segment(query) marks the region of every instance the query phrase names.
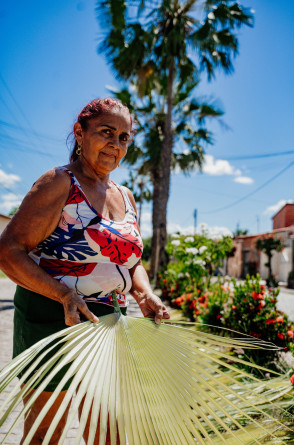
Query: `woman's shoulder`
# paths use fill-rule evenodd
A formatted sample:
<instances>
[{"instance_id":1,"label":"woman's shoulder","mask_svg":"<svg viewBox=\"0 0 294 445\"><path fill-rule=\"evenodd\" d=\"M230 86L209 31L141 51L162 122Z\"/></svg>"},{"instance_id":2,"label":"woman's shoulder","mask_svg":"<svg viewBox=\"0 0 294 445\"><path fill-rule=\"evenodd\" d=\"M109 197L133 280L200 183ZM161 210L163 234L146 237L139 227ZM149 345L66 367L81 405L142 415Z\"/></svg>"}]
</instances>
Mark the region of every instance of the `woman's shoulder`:
<instances>
[{"instance_id":1,"label":"woman's shoulder","mask_svg":"<svg viewBox=\"0 0 294 445\"><path fill-rule=\"evenodd\" d=\"M31 192L36 193L49 193L55 196L59 196L63 194L67 197L71 183L71 178L67 173L65 167L55 167L45 173L36 180L32 187Z\"/></svg>"},{"instance_id":2,"label":"woman's shoulder","mask_svg":"<svg viewBox=\"0 0 294 445\"><path fill-rule=\"evenodd\" d=\"M61 167L55 167L50 170L46 172L38 178L34 184L47 185L51 185L56 184L54 185L69 183L70 185L70 175L69 177L67 166L63 166Z\"/></svg>"}]
</instances>

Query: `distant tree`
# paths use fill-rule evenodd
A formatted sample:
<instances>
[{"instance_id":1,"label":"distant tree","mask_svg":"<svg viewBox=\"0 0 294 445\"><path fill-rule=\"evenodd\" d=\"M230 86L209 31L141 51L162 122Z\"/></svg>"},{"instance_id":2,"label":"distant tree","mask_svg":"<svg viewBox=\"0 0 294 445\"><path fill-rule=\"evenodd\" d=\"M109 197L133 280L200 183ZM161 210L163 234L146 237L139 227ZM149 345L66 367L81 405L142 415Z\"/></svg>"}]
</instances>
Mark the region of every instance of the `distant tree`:
<instances>
[{"instance_id":1,"label":"distant tree","mask_svg":"<svg viewBox=\"0 0 294 445\"><path fill-rule=\"evenodd\" d=\"M10 211L8 215L11 216L13 216L16 212L18 210L19 206L14 206L16 207L13 207Z\"/></svg>"},{"instance_id":2,"label":"distant tree","mask_svg":"<svg viewBox=\"0 0 294 445\"><path fill-rule=\"evenodd\" d=\"M271 263L272 257L274 252L281 252L285 246L283 241L279 238L272 236L268 236L266 237L262 237L257 239L255 244L257 249L258 250L263 252L267 255L268 259L268 260L265 264L266 268L267 266L269 270L267 281L268 286L272 286L277 284L276 281L273 276Z\"/></svg>"},{"instance_id":3,"label":"distant tree","mask_svg":"<svg viewBox=\"0 0 294 445\"><path fill-rule=\"evenodd\" d=\"M249 231L248 229L243 229L237 228L233 233L234 237L240 236L247 235Z\"/></svg>"}]
</instances>

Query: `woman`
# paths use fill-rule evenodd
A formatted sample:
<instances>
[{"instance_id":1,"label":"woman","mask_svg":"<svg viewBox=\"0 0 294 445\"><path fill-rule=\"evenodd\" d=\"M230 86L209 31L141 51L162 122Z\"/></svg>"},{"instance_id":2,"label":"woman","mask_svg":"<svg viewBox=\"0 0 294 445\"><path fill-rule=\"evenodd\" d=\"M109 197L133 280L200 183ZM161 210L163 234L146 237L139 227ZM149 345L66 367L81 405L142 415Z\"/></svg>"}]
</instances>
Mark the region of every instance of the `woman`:
<instances>
[{"instance_id":1,"label":"woman","mask_svg":"<svg viewBox=\"0 0 294 445\"><path fill-rule=\"evenodd\" d=\"M41 339L68 326L72 326L86 319L96 323L99 316L113 312L111 292L116 289L121 310L126 312L127 301L125 295L128 290L138 303L145 317L154 316L156 324L169 315L165 307L157 296L153 294L147 275L140 261L143 246L138 227L135 202L131 192L111 181L108 177L126 154L132 131L132 121L128 108L115 99L97 99L88 104L80 113L74 127L75 142L70 164L51 170L38 179L24 199L18 211L2 235L0 242L0 267L17 285L15 301L14 356ZM58 383L58 379L51 382L34 405L25 422L24 439L31 425ZM41 443L49 425L65 394L64 390L39 428L31 444ZM65 422L64 417L56 429L50 443L57 444ZM84 436L87 440L87 428Z\"/></svg>"}]
</instances>

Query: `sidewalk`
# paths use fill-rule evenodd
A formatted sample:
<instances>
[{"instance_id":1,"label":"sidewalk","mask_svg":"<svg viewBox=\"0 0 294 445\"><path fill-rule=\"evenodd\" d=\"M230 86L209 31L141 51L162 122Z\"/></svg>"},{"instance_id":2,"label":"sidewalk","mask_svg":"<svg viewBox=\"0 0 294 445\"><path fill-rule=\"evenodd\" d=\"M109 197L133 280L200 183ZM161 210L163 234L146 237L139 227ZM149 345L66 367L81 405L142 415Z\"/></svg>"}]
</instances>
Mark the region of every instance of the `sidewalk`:
<instances>
[{"instance_id":1,"label":"sidewalk","mask_svg":"<svg viewBox=\"0 0 294 445\"><path fill-rule=\"evenodd\" d=\"M15 284L11 282L8 278L2 278L0 281L0 349L1 353L0 358L0 370L8 363L10 362L12 355L13 320L13 297L15 288ZM21 421L9 438L5 442L5 444L19 445L22 436L23 426L23 422ZM22 407L20 405L18 411L14 415L9 417L9 420L0 428L0 444ZM75 419L70 430L69 430L65 445L72 445L75 443L76 431L78 427L78 419ZM128 308L128 315L135 316L142 316L141 310L135 300L131 297L129 297L130 304ZM18 379L15 379L9 386L0 396L0 407L11 391L18 383Z\"/></svg>"}]
</instances>

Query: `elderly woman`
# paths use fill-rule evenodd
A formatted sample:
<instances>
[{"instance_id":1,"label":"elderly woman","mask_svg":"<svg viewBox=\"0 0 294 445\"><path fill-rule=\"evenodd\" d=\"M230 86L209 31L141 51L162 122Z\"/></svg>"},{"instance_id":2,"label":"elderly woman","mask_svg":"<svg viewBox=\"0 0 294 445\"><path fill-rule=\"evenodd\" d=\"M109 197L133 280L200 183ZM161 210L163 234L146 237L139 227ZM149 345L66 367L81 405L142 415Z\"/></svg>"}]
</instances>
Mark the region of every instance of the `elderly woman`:
<instances>
[{"instance_id":1,"label":"elderly woman","mask_svg":"<svg viewBox=\"0 0 294 445\"><path fill-rule=\"evenodd\" d=\"M130 191L110 180L110 173L115 169L126 154L132 131L132 121L128 108L115 99L96 99L84 107L74 125L75 144L68 165L51 170L38 179L24 199L19 209L3 234L0 243L1 258L0 267L18 285L15 296L14 341L14 357L46 336L87 319L95 323L100 315L108 314L114 311L111 291L116 290L120 307L124 313L128 304L125 293L130 292L138 303L145 317L155 317L155 322L159 324L162 318L169 318L169 314L159 298L153 294L147 275L140 261L143 246L137 222L135 201ZM37 400L25 422L24 439L31 425L60 380L60 372ZM66 387L38 429L31 444L40 444L55 413L65 394ZM65 417L57 427L50 443L57 444L65 422Z\"/></svg>"}]
</instances>

